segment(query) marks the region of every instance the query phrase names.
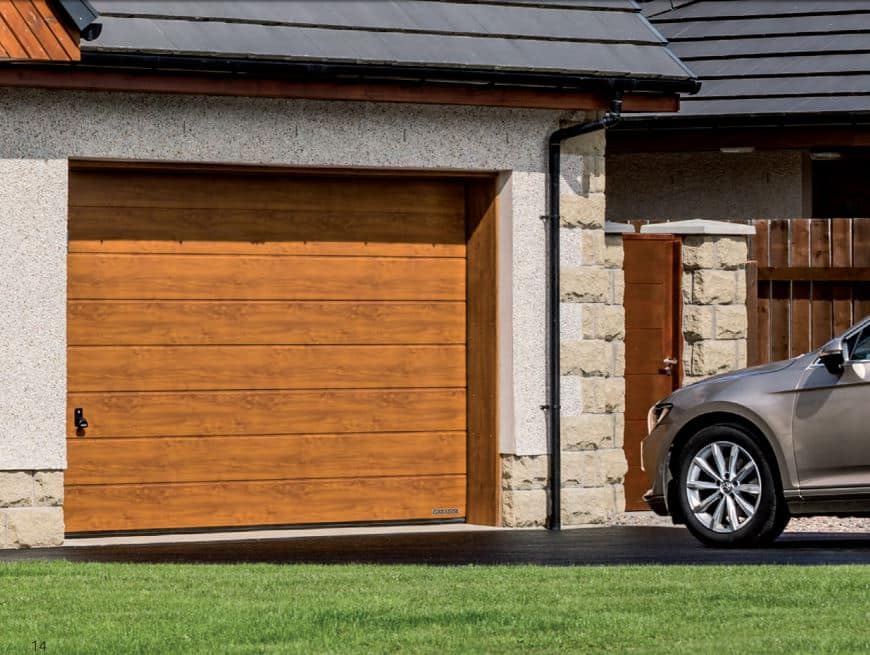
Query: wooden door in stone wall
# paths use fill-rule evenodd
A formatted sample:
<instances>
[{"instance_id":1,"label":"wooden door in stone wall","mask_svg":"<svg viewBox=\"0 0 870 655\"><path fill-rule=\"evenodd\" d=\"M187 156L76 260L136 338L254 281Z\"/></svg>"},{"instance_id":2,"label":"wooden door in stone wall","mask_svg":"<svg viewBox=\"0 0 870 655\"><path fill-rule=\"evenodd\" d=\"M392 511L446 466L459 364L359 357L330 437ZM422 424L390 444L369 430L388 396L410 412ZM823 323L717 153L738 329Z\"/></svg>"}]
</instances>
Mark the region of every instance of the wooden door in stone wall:
<instances>
[{"instance_id":1,"label":"wooden door in stone wall","mask_svg":"<svg viewBox=\"0 0 870 655\"><path fill-rule=\"evenodd\" d=\"M624 447L628 468L625 480L626 511L648 510L642 496L651 486L646 472L641 470L640 443L647 433L647 413L650 407L679 387L682 368L680 270L680 239L670 235L652 235L626 234L624 238L624 247L626 350L626 405Z\"/></svg>"}]
</instances>

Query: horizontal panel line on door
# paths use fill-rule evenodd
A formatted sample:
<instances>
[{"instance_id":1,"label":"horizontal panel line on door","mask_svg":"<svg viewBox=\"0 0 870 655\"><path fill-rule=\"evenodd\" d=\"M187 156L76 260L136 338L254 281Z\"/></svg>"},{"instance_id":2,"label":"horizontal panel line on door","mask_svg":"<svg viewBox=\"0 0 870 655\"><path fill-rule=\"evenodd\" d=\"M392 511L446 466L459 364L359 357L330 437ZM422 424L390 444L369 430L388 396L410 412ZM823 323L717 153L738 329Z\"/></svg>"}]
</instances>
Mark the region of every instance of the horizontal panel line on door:
<instances>
[{"instance_id":1,"label":"horizontal panel line on door","mask_svg":"<svg viewBox=\"0 0 870 655\"><path fill-rule=\"evenodd\" d=\"M102 487L106 488L139 487L184 487L208 484L240 484L253 483L260 484L280 482L302 483L307 482L322 483L335 482L360 481L364 482L382 480L398 481L403 480L421 480L431 479L460 480L466 478L466 473L449 473L445 474L428 474L365 476L317 478L298 478L288 477L251 480L247 479L233 480L213 480L174 482L114 483L108 484L78 484L66 485L66 489L72 489Z\"/></svg>"},{"instance_id":2,"label":"horizontal panel line on door","mask_svg":"<svg viewBox=\"0 0 870 655\"><path fill-rule=\"evenodd\" d=\"M423 387L416 386L412 387L346 387L335 389L319 387L313 387L286 389L285 388L255 389L248 388L226 389L200 390L183 389L151 390L141 391L137 390L125 391L80 391L68 390L67 395L85 396L90 395L158 395L181 394L187 395L194 394L199 395L243 392L249 394L285 392L290 393L308 393L315 392L333 393L354 392L358 391L367 392L421 392L444 391L466 391L466 386L445 386Z\"/></svg>"},{"instance_id":3,"label":"horizontal panel line on door","mask_svg":"<svg viewBox=\"0 0 870 655\"><path fill-rule=\"evenodd\" d=\"M403 349L407 348L424 349L437 349L446 348L457 349L463 344L445 343L413 344L404 343L400 344L388 343L383 344L375 343L367 343L355 344L342 342L334 344L317 343L311 344L267 344L263 343L245 344L241 343L219 344L215 343L203 344L84 344L68 344L70 349L82 350L107 349L111 348L120 349L136 348L154 350L187 349L197 348L205 350L211 348L226 348L239 349L246 348L269 349L276 348L314 350L337 350L345 348L362 349Z\"/></svg>"},{"instance_id":4,"label":"horizontal panel line on door","mask_svg":"<svg viewBox=\"0 0 870 655\"><path fill-rule=\"evenodd\" d=\"M103 304L122 303L204 303L239 303L280 305L281 304L338 304L403 305L436 304L450 304L466 306L466 300L446 299L416 299L368 298L364 300L356 301L351 299L319 298L308 298L293 300L276 299L222 298L217 300L205 298L120 298L116 297L106 298L70 297L70 300L76 303L99 303Z\"/></svg>"},{"instance_id":5,"label":"horizontal panel line on door","mask_svg":"<svg viewBox=\"0 0 870 655\"><path fill-rule=\"evenodd\" d=\"M446 208L441 205L435 204L418 208L410 207L400 209L369 209L355 208L342 211L338 209L330 209L320 210L295 206L251 207L247 205L231 206L220 205L216 206L186 205L165 206L151 205L116 205L81 203L73 200L68 207L77 214L77 210L97 210L114 213L129 212L151 213L208 212L212 214L248 214L265 215L269 217L285 218L286 215L306 217L310 216L321 217L325 215L354 219L358 218L415 219L421 217L443 217L457 220L464 217L464 212L459 208Z\"/></svg>"},{"instance_id":6,"label":"horizontal panel line on door","mask_svg":"<svg viewBox=\"0 0 870 655\"><path fill-rule=\"evenodd\" d=\"M215 300L199 298L185 299L172 298L164 299L136 298L132 299L102 298L76 298L75 303L138 303L145 304L154 302L169 303L213 304L218 303L244 303L270 305L281 305L285 304L302 305L319 305L323 304L338 305L358 305L362 306L375 305L402 306L412 306L434 304L452 304L463 307L467 304L466 300L436 299L415 300L375 299L354 300L350 299L307 299L295 300L253 299L239 299Z\"/></svg>"},{"instance_id":7,"label":"horizontal panel line on door","mask_svg":"<svg viewBox=\"0 0 870 655\"><path fill-rule=\"evenodd\" d=\"M436 431L430 430L409 430L387 431L383 430L368 432L351 432L338 434L332 433L319 433L315 432L301 433L265 433L257 434L253 433L241 435L166 435L144 436L112 436L100 437L101 442L109 442L115 440L124 442L137 440L144 441L167 439L230 439L268 437L290 437L294 438L316 437L320 438L332 435L351 438L356 436L369 437L382 434L388 436L407 435L411 436L437 433L450 435L463 436L467 434L466 430L440 429ZM67 437L66 440L71 442L80 441L88 437Z\"/></svg>"},{"instance_id":8,"label":"horizontal panel line on door","mask_svg":"<svg viewBox=\"0 0 870 655\"><path fill-rule=\"evenodd\" d=\"M213 258L220 258L247 259L264 258L271 259L278 258L303 260L320 259L330 260L335 259L360 260L406 260L419 263L419 260L450 260L465 261L467 257L457 256L443 256L377 255L341 255L319 254L275 254L263 253L249 254L205 253L190 252L178 253L135 252L129 253L107 252L90 252L76 253L70 250L70 254L85 255L92 255L107 258L122 257L126 258L133 257L137 259L145 257Z\"/></svg>"},{"instance_id":9,"label":"horizontal panel line on door","mask_svg":"<svg viewBox=\"0 0 870 655\"><path fill-rule=\"evenodd\" d=\"M373 349L378 348L399 350L404 348L427 349L460 349L461 343L343 343L304 343L300 344L286 343L204 343L200 344L192 343L147 343L141 344L119 343L97 344L68 344L70 349L83 350L102 348L133 348L155 350L167 350L199 348L206 350L210 348L253 348L270 349L279 348L305 350L339 350L345 348Z\"/></svg>"},{"instance_id":10,"label":"horizontal panel line on door","mask_svg":"<svg viewBox=\"0 0 870 655\"><path fill-rule=\"evenodd\" d=\"M98 487L109 488L157 486L175 487L177 486L218 483L223 484L248 483L253 482L259 483L306 482L337 482L351 480L368 481L404 479L436 479L440 478L449 479L465 478L467 473L463 470L441 473L415 473L411 476L407 473L388 475L366 475L350 474L346 476L308 477L280 477L225 479L224 478L196 480L151 482L74 483L65 485L65 489L90 488Z\"/></svg>"},{"instance_id":11,"label":"horizontal panel line on door","mask_svg":"<svg viewBox=\"0 0 870 655\"><path fill-rule=\"evenodd\" d=\"M287 257L333 259L347 259L351 258L366 259L411 259L465 260L466 256L454 254L437 255L433 254L409 255L410 254L392 255L380 253L370 255L337 253L333 254L267 253L255 252L236 253L230 252L215 252L205 253L186 251L181 252L169 250L163 251L148 250L148 252L87 249L77 249L71 247L68 252L72 254L86 255L90 254L99 255L141 256L146 255L164 256L173 255L199 257L215 257L219 256L236 257Z\"/></svg>"}]
</instances>

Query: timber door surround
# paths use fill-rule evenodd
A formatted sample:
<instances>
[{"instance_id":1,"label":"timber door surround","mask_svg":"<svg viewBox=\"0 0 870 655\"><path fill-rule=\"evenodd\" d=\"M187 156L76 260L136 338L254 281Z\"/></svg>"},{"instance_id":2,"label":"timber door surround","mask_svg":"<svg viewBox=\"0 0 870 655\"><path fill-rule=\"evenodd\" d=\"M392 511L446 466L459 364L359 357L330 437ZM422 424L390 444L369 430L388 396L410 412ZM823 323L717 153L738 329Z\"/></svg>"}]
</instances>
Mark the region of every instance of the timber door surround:
<instances>
[{"instance_id":1,"label":"timber door surround","mask_svg":"<svg viewBox=\"0 0 870 655\"><path fill-rule=\"evenodd\" d=\"M266 169L72 164L70 175L68 306L68 425L65 517L68 533L243 527L292 524L461 519L497 523L499 485L495 417L495 198L492 178L370 175ZM89 426L77 430L74 411L80 407Z\"/></svg>"},{"instance_id":2,"label":"timber door surround","mask_svg":"<svg viewBox=\"0 0 870 655\"><path fill-rule=\"evenodd\" d=\"M651 487L646 474L640 468L640 443L647 431L646 417L650 407L680 386L683 365L681 315L681 278L680 239L671 235L626 235L623 240L624 248L626 351L626 366L625 373L626 395L624 449L628 464L625 480L626 511L648 510L641 496Z\"/></svg>"}]
</instances>

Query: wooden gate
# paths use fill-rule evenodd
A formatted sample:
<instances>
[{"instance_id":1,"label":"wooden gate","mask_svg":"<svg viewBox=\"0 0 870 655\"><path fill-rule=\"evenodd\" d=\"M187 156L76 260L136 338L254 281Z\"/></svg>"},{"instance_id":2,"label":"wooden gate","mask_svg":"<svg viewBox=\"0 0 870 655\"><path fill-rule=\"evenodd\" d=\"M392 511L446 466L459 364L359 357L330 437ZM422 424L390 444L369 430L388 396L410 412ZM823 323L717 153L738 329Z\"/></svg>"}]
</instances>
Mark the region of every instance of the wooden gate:
<instances>
[{"instance_id":1,"label":"wooden gate","mask_svg":"<svg viewBox=\"0 0 870 655\"><path fill-rule=\"evenodd\" d=\"M870 313L870 218L847 219L750 220L757 230L750 243L750 261L747 270L747 299L749 322L748 363L752 365L789 358L816 348Z\"/></svg>"},{"instance_id":2,"label":"wooden gate","mask_svg":"<svg viewBox=\"0 0 870 655\"><path fill-rule=\"evenodd\" d=\"M648 235L626 234L624 238L625 308L625 375L626 393L624 447L628 468L625 479L626 511L648 510L642 496L650 487L649 477L640 468L640 441L647 436L647 412L651 406L679 387L683 364L682 359L680 274L681 264L681 241L672 235Z\"/></svg>"}]
</instances>

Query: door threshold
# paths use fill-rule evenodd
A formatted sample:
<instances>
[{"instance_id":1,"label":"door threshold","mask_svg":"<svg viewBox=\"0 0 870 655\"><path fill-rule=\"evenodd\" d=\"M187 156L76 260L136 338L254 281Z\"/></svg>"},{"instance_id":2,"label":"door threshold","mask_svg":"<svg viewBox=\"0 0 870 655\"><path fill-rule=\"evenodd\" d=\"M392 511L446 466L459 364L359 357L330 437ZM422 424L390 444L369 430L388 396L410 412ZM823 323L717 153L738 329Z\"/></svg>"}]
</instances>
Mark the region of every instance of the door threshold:
<instances>
[{"instance_id":1,"label":"door threshold","mask_svg":"<svg viewBox=\"0 0 870 655\"><path fill-rule=\"evenodd\" d=\"M132 534L108 536L92 535L67 537L64 542L64 547L78 547L167 544L297 539L316 537L331 537L369 535L490 531L503 529L498 527L461 523L432 524L381 525L329 527L262 529L253 530L217 531L152 534Z\"/></svg>"}]
</instances>

